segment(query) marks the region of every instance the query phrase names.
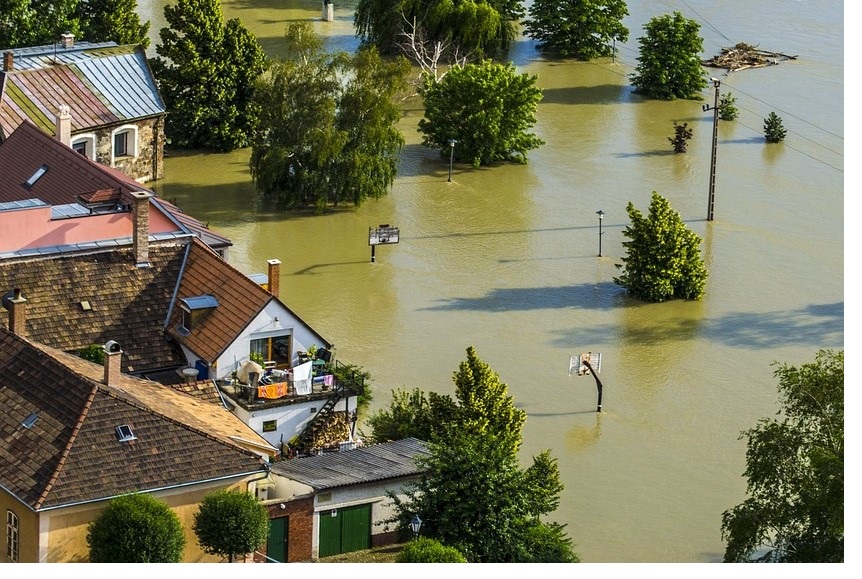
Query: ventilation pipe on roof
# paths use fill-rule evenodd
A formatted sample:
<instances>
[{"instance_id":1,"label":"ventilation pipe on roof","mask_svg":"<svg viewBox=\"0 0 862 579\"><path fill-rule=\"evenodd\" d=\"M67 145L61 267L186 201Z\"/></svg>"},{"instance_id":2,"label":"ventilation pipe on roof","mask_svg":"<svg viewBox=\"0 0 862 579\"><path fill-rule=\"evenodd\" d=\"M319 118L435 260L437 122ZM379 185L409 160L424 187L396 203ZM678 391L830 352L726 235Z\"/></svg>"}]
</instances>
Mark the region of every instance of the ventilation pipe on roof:
<instances>
[{"instance_id":1,"label":"ventilation pipe on roof","mask_svg":"<svg viewBox=\"0 0 862 579\"><path fill-rule=\"evenodd\" d=\"M268 262L268 287L269 291L274 297L278 298L280 289L280 260L276 259L270 259Z\"/></svg>"},{"instance_id":2,"label":"ventilation pipe on roof","mask_svg":"<svg viewBox=\"0 0 862 579\"><path fill-rule=\"evenodd\" d=\"M122 351L119 344L115 341L111 340L104 345L105 356L104 361L104 375L103 384L110 386L115 386L119 384L121 373L121 367Z\"/></svg>"},{"instance_id":3,"label":"ventilation pipe on roof","mask_svg":"<svg viewBox=\"0 0 862 579\"><path fill-rule=\"evenodd\" d=\"M22 296L20 288L15 288L10 299L4 301L4 305L9 309L9 327L10 331L19 336L26 337L26 304L27 300Z\"/></svg>"},{"instance_id":4,"label":"ventilation pipe on roof","mask_svg":"<svg viewBox=\"0 0 862 579\"><path fill-rule=\"evenodd\" d=\"M71 147L71 117L69 105L60 105L58 111L56 121L56 127L55 136L59 141L68 147Z\"/></svg>"},{"instance_id":5,"label":"ventilation pipe on roof","mask_svg":"<svg viewBox=\"0 0 862 579\"><path fill-rule=\"evenodd\" d=\"M12 72L14 69L14 53L11 51L5 51L3 55L3 72Z\"/></svg>"},{"instance_id":6,"label":"ventilation pipe on roof","mask_svg":"<svg viewBox=\"0 0 862 579\"><path fill-rule=\"evenodd\" d=\"M149 235L148 228L149 206L149 199L154 196L152 193L143 191L130 192L134 199L133 214L133 249L137 267L149 267L148 254L148 239Z\"/></svg>"}]
</instances>

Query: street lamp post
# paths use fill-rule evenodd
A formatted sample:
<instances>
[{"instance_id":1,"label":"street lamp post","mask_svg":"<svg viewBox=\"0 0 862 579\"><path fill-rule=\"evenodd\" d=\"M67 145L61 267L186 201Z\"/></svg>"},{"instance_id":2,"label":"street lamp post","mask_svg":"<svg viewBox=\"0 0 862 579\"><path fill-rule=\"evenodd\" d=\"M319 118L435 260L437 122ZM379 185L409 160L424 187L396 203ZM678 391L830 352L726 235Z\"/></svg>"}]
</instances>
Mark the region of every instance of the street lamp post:
<instances>
[{"instance_id":1,"label":"street lamp post","mask_svg":"<svg viewBox=\"0 0 862 579\"><path fill-rule=\"evenodd\" d=\"M410 522L410 526L413 533L413 538L415 541L418 537L420 528L421 528L422 522L418 515L414 515Z\"/></svg>"},{"instance_id":2,"label":"street lamp post","mask_svg":"<svg viewBox=\"0 0 862 579\"><path fill-rule=\"evenodd\" d=\"M711 76L710 80L713 82L715 90L715 97L714 106L711 107L706 104L702 105L703 112L714 111L711 159L707 221L712 221L714 212L715 179L716 173L717 139L718 133L720 80Z\"/></svg>"},{"instance_id":3,"label":"street lamp post","mask_svg":"<svg viewBox=\"0 0 862 579\"><path fill-rule=\"evenodd\" d=\"M599 220L599 248L598 257L602 257L602 236L603 234L602 229L602 225L604 214L604 210L599 210L595 213L597 213Z\"/></svg>"},{"instance_id":4,"label":"street lamp post","mask_svg":"<svg viewBox=\"0 0 862 579\"><path fill-rule=\"evenodd\" d=\"M452 171L454 152L454 147L457 142L455 139L451 138L448 141L450 148L450 159L449 163L448 182L452 182Z\"/></svg>"}]
</instances>

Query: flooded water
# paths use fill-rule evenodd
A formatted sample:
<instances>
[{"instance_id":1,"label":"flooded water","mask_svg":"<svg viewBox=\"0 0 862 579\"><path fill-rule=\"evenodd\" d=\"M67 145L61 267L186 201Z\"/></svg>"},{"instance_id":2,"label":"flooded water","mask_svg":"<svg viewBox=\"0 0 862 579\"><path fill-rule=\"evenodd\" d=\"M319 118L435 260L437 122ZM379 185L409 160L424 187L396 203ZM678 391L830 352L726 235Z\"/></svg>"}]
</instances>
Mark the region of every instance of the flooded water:
<instances>
[{"instance_id":1,"label":"flooded water","mask_svg":"<svg viewBox=\"0 0 862 579\"><path fill-rule=\"evenodd\" d=\"M246 273L266 272L266 259L282 260L282 297L290 307L336 345L338 358L370 370L375 386L372 410L385 406L394 387L453 393L452 375L471 344L507 384L518 406L526 411L523 458L551 448L566 487L553 519L565 524L584 562L710 562L721 561L720 514L745 499L745 446L738 434L777 410L773 362L807 363L819 348L844 348L843 3L835 1L784 0L766 3L738 0L628 1L630 38L616 58L588 63L544 60L529 39L518 40L509 56L520 71L535 74L544 93L535 130L547 144L529 154L529 164L474 168L455 164L452 182L447 182L448 160L419 146L420 101L407 101L401 128L407 140L398 177L387 198L320 217L284 215L258 203L249 178L247 150L224 155L173 152L155 191L233 240L229 261ZM701 22L706 58L740 41L799 57L779 65L725 76L723 70L710 70L736 98L740 119L719 126L714 222L706 222L712 119L696 101L653 102L633 94L628 79L638 56L638 40L648 19L677 10ZM621 256L628 201L646 213L653 189L663 195L702 239L709 275L703 300L649 305L628 299L613 282ZM332 48L354 50L353 2L335 0L335 22L322 22L320 1L233 0L223 2L225 16L241 18L271 55L277 55L286 23L310 19ZM592 377L568 377L569 356L586 351L601 352L604 412L595 414L596 392ZM380 223L401 228L400 244L379 247L371 264L367 229ZM764 145L762 120L774 110L789 132L783 144ZM695 129L687 154L672 155L669 139L675 119ZM139 0L141 14L153 22L153 47L163 21L161 0ZM602 253L598 258L599 210L604 210Z\"/></svg>"}]
</instances>

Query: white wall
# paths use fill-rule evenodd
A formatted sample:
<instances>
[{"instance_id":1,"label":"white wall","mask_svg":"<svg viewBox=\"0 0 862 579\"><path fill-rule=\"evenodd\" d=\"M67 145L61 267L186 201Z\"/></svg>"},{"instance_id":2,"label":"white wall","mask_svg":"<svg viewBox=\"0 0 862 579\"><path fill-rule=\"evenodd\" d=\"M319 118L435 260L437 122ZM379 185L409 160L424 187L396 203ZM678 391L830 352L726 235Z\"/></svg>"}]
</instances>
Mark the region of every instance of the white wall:
<instances>
[{"instance_id":1,"label":"white wall","mask_svg":"<svg viewBox=\"0 0 862 579\"><path fill-rule=\"evenodd\" d=\"M238 405L234 410L236 416L275 447L280 449L280 442L288 442L302 431L308 421L314 417L325 402L324 398L311 401L306 401L291 399L291 403L281 406L249 411ZM342 399L336 405L334 410L344 412L346 403L350 412L356 411L357 398L353 396L348 399ZM263 432L263 422L277 420L277 431Z\"/></svg>"}]
</instances>

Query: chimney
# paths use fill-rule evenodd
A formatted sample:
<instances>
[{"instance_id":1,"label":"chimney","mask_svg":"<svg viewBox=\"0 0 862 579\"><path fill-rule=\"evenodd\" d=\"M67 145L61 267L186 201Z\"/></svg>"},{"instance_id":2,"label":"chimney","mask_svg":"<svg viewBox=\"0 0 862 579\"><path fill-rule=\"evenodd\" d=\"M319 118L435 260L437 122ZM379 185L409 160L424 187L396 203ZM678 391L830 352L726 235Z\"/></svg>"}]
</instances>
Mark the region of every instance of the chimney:
<instances>
[{"instance_id":1,"label":"chimney","mask_svg":"<svg viewBox=\"0 0 862 579\"><path fill-rule=\"evenodd\" d=\"M5 51L3 55L3 72L12 72L14 69L14 53L11 51Z\"/></svg>"},{"instance_id":2,"label":"chimney","mask_svg":"<svg viewBox=\"0 0 862 579\"><path fill-rule=\"evenodd\" d=\"M55 137L65 145L71 148L71 117L69 105L60 105L57 115Z\"/></svg>"},{"instance_id":3,"label":"chimney","mask_svg":"<svg viewBox=\"0 0 862 579\"><path fill-rule=\"evenodd\" d=\"M276 259L270 259L268 262L268 287L270 294L277 298L279 297L280 267L280 260Z\"/></svg>"},{"instance_id":4,"label":"chimney","mask_svg":"<svg viewBox=\"0 0 862 579\"><path fill-rule=\"evenodd\" d=\"M148 256L148 235L149 199L154 196L152 193L143 191L130 192L134 199L133 208L133 248L137 267L149 267Z\"/></svg>"},{"instance_id":5,"label":"chimney","mask_svg":"<svg viewBox=\"0 0 862 579\"><path fill-rule=\"evenodd\" d=\"M74 43L75 39L74 35L69 32L67 32L61 35L61 44L64 49L69 49L74 47Z\"/></svg>"},{"instance_id":6,"label":"chimney","mask_svg":"<svg viewBox=\"0 0 862 579\"><path fill-rule=\"evenodd\" d=\"M115 386L119 384L121 373L121 367L122 351L119 345L116 341L110 340L104 346L105 355L104 364L104 375L103 384L110 386Z\"/></svg>"},{"instance_id":7,"label":"chimney","mask_svg":"<svg viewBox=\"0 0 862 579\"><path fill-rule=\"evenodd\" d=\"M20 287L13 290L13 297L7 302L9 310L9 328L12 333L22 337L26 337L26 304L27 300L22 296Z\"/></svg>"}]
</instances>

